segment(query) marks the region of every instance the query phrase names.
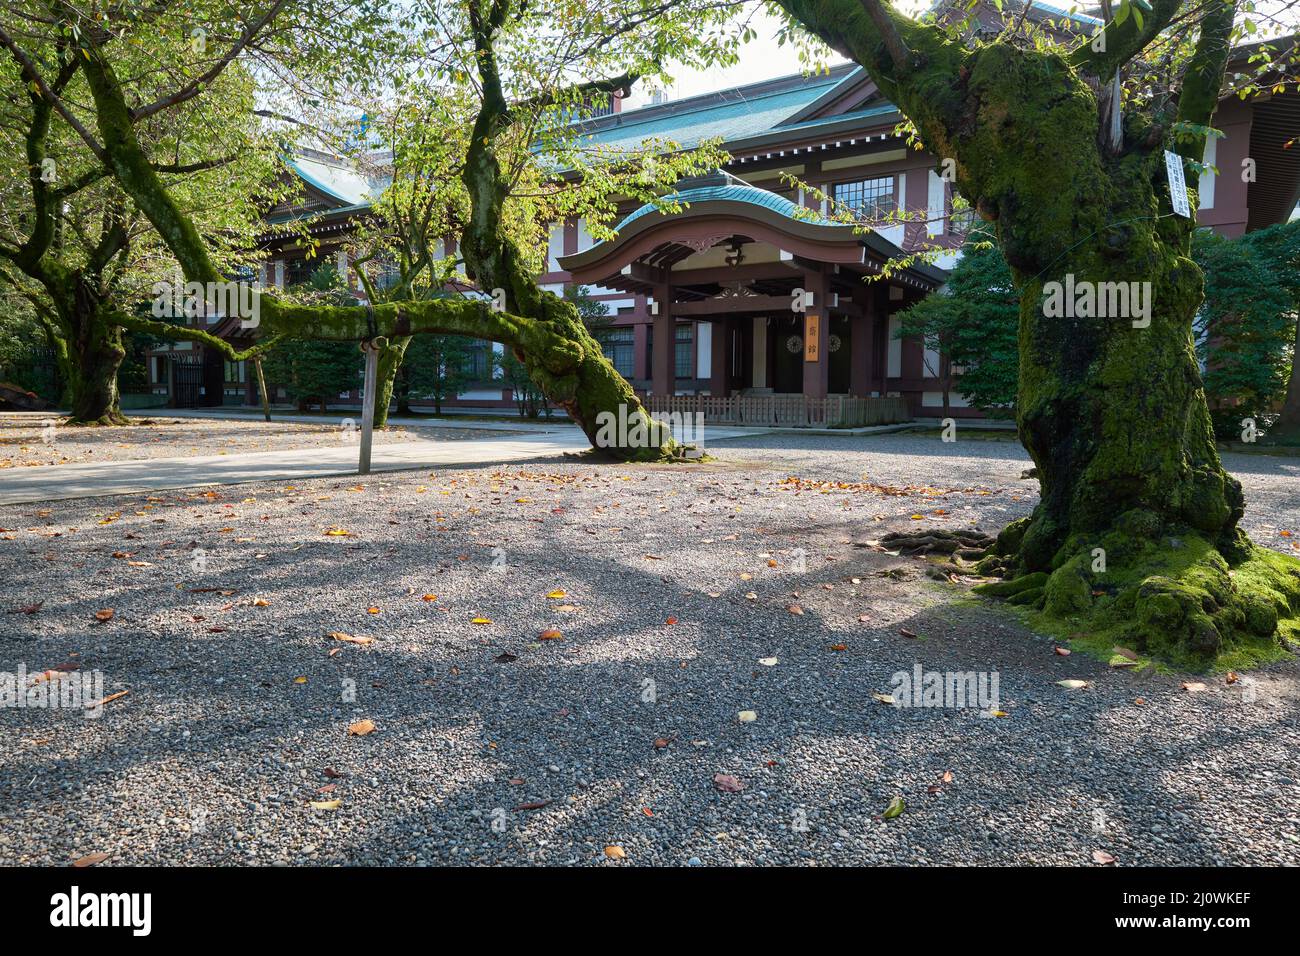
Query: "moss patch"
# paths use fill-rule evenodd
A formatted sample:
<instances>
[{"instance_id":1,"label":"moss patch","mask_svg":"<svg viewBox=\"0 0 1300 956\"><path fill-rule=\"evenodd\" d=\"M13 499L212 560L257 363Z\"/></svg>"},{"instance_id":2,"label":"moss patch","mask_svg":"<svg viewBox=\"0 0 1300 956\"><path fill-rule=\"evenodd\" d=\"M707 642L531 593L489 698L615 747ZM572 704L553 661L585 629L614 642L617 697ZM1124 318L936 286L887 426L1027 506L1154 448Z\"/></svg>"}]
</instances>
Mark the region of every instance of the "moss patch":
<instances>
[{"instance_id":1,"label":"moss patch","mask_svg":"<svg viewBox=\"0 0 1300 956\"><path fill-rule=\"evenodd\" d=\"M1157 662L1184 671L1221 671L1249 667L1285 657L1291 645L1300 645L1300 560L1246 543L1239 551L1245 556L1231 564L1209 541L1189 530L1135 537L1130 526L1142 524L1134 517L1096 542L1077 537L1064 547L1050 576L1039 573L976 588L979 594L1007 597L1007 602L1031 609L1026 621L1037 630L1070 642L1071 646L1109 662L1116 646L1127 647ZM1105 556L1100 562L1096 548L1101 541Z\"/></svg>"}]
</instances>

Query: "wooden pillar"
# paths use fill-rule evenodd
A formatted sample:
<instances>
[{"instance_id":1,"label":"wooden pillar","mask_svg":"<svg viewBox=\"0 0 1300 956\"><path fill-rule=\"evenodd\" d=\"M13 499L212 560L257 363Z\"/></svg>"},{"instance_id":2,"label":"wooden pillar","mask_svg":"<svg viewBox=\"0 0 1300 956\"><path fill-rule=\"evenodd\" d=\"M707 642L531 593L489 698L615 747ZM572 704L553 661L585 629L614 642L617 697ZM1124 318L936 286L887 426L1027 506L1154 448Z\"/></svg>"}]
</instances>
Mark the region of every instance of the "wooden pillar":
<instances>
[{"instance_id":1,"label":"wooden pillar","mask_svg":"<svg viewBox=\"0 0 1300 956\"><path fill-rule=\"evenodd\" d=\"M855 397L869 397L873 388L872 382L875 347L875 328L876 316L874 286L858 279L852 294L852 300L860 308L860 314L851 318L850 345L850 394Z\"/></svg>"},{"instance_id":2,"label":"wooden pillar","mask_svg":"<svg viewBox=\"0 0 1300 956\"><path fill-rule=\"evenodd\" d=\"M830 334L828 284L827 278L822 267L804 269L803 288L813 294L813 302L802 315L805 352L803 366L803 394L810 398L825 398L829 390L829 338Z\"/></svg>"},{"instance_id":3,"label":"wooden pillar","mask_svg":"<svg viewBox=\"0 0 1300 956\"><path fill-rule=\"evenodd\" d=\"M652 363L652 394L671 397L675 392L675 321L672 314L671 287L664 284L655 286L653 298L657 306L657 312L651 306L654 331Z\"/></svg>"},{"instance_id":4,"label":"wooden pillar","mask_svg":"<svg viewBox=\"0 0 1300 956\"><path fill-rule=\"evenodd\" d=\"M651 378L650 359L648 353L649 323L637 323L633 328L633 348L634 362L632 378L637 379L647 379Z\"/></svg>"},{"instance_id":5,"label":"wooden pillar","mask_svg":"<svg viewBox=\"0 0 1300 956\"><path fill-rule=\"evenodd\" d=\"M725 397L729 393L728 384L732 354L731 331L732 323L724 318L712 323L711 333L710 392L713 396Z\"/></svg>"}]
</instances>

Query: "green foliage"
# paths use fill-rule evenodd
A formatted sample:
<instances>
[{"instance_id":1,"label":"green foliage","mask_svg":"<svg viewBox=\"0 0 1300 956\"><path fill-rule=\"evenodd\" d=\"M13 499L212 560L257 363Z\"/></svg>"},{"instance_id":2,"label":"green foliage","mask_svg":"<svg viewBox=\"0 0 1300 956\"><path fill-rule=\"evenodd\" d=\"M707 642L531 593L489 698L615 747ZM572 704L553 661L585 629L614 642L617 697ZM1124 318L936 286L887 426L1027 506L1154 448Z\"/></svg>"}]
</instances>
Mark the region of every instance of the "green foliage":
<instances>
[{"instance_id":1,"label":"green foliage","mask_svg":"<svg viewBox=\"0 0 1300 956\"><path fill-rule=\"evenodd\" d=\"M433 401L437 412L441 414L443 401L453 398L470 384L473 378L469 371L471 352L470 341L462 336L429 334L412 337L399 371L395 389L400 411L408 410L410 400L428 399Z\"/></svg>"},{"instance_id":2,"label":"green foliage","mask_svg":"<svg viewBox=\"0 0 1300 956\"><path fill-rule=\"evenodd\" d=\"M1233 241L1203 230L1194 235L1193 256L1205 273L1205 299L1196 319L1198 353L1205 367L1203 376L1216 434L1222 438L1238 438L1243 418L1253 418L1261 426L1271 419L1287 385L1291 362L1290 349L1295 323L1296 298L1283 277L1288 268L1276 259L1286 251L1285 234L1272 233L1259 242L1250 235Z\"/></svg>"},{"instance_id":3,"label":"green foliage","mask_svg":"<svg viewBox=\"0 0 1300 956\"><path fill-rule=\"evenodd\" d=\"M302 407L314 401L325 411L328 402L343 392L359 387L363 365L363 357L355 343L307 339L283 341L265 355L262 368L270 390L282 387L290 399ZM325 263L312 272L308 282L287 289L286 294L301 302L325 305L355 305L333 264Z\"/></svg>"},{"instance_id":4,"label":"green foliage","mask_svg":"<svg viewBox=\"0 0 1300 956\"><path fill-rule=\"evenodd\" d=\"M533 379L524 363L520 362L508 348L498 359L498 365L502 370L504 384L512 389L517 408L521 417L536 419L543 413L549 418L551 414L551 410L541 389Z\"/></svg>"},{"instance_id":5,"label":"green foliage","mask_svg":"<svg viewBox=\"0 0 1300 956\"><path fill-rule=\"evenodd\" d=\"M1018 363L1018 295L1002 252L987 233L973 230L944 292L933 294L899 314L897 337L918 336L927 347L948 356L950 363L964 369L952 384L970 404L993 416L1009 416L1015 404Z\"/></svg>"},{"instance_id":6,"label":"green foliage","mask_svg":"<svg viewBox=\"0 0 1300 956\"><path fill-rule=\"evenodd\" d=\"M603 302L592 297L590 293L590 288L584 285L567 285L564 290L563 298L574 305L582 322L595 338L603 344L602 333L608 331L612 325L612 316L610 316L608 307Z\"/></svg>"}]
</instances>

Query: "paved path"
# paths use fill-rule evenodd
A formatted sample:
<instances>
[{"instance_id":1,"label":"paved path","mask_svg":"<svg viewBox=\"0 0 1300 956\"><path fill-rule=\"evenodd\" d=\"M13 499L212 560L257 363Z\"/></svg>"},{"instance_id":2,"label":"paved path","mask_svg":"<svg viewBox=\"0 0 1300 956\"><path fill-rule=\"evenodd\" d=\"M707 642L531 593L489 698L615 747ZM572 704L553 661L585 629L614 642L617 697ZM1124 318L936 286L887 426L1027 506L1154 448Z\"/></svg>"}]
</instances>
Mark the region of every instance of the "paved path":
<instances>
[{"instance_id":1,"label":"paved path","mask_svg":"<svg viewBox=\"0 0 1300 956\"><path fill-rule=\"evenodd\" d=\"M0 472L0 505L256 481L304 479L356 474L358 451L356 443L333 448L311 448L232 455L214 455L15 468ZM372 472L399 471L443 466L490 465L579 452L591 447L578 427L560 425L538 434L518 434L498 440L454 441L413 440L373 446ZM749 430L706 428L703 443L754 435Z\"/></svg>"}]
</instances>

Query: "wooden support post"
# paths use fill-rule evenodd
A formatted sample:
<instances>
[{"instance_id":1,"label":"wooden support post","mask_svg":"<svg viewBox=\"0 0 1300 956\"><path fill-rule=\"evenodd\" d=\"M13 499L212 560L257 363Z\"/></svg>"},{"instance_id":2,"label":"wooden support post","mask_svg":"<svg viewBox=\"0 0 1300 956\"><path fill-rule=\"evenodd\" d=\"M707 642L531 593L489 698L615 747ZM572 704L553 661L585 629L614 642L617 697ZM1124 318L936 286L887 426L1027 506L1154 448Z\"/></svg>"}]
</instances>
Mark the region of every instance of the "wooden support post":
<instances>
[{"instance_id":1,"label":"wooden support post","mask_svg":"<svg viewBox=\"0 0 1300 956\"><path fill-rule=\"evenodd\" d=\"M267 393L261 358L260 353L253 358L260 398L265 421L270 423L271 419L269 401L269 397Z\"/></svg>"},{"instance_id":2,"label":"wooden support post","mask_svg":"<svg viewBox=\"0 0 1300 956\"><path fill-rule=\"evenodd\" d=\"M378 355L385 341L381 338L360 343L365 357L365 370L363 400L363 416L358 471L359 475L370 474L374 415L375 409L375 395L377 388L377 369Z\"/></svg>"}]
</instances>

